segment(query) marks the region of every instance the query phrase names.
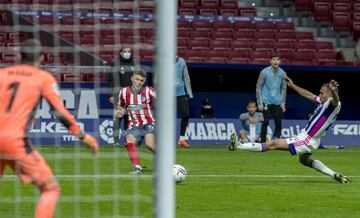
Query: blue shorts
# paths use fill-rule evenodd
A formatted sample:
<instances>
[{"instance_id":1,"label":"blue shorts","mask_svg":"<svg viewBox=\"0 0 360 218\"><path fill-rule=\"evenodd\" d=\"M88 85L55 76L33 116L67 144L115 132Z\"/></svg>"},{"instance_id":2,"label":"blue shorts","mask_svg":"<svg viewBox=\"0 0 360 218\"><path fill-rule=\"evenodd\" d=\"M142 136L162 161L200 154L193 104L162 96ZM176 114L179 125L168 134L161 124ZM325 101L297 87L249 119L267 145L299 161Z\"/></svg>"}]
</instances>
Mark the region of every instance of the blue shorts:
<instances>
[{"instance_id":1,"label":"blue shorts","mask_svg":"<svg viewBox=\"0 0 360 218\"><path fill-rule=\"evenodd\" d=\"M145 135L150 134L156 135L155 134L155 124L153 123L149 123L142 126L130 127L126 130L125 135L125 139L127 135L133 135L136 139L137 143L141 143L141 142L145 136Z\"/></svg>"}]
</instances>

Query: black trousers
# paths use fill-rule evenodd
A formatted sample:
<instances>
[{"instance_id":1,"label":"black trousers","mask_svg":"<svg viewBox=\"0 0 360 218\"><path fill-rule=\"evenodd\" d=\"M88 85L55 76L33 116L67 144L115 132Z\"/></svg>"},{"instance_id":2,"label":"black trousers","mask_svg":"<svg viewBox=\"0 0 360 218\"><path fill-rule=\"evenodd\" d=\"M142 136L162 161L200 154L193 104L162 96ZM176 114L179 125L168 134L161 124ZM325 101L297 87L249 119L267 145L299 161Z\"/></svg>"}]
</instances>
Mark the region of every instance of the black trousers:
<instances>
[{"instance_id":1,"label":"black trousers","mask_svg":"<svg viewBox=\"0 0 360 218\"><path fill-rule=\"evenodd\" d=\"M180 136L184 136L189 122L190 111L190 107L188 98L185 94L184 96L177 96L177 110L180 115L181 119L180 128Z\"/></svg>"},{"instance_id":2,"label":"black trousers","mask_svg":"<svg viewBox=\"0 0 360 218\"><path fill-rule=\"evenodd\" d=\"M260 138L261 136L261 142L266 142L267 128L269 124L269 119L272 118L274 119L275 126L274 137L278 138L278 140L281 136L281 128L282 130L281 122L283 114L282 110L280 106L281 105L277 105L269 104L271 105L267 105L267 109L265 111L265 106L262 112L263 112L264 122L263 120L261 131Z\"/></svg>"}]
</instances>

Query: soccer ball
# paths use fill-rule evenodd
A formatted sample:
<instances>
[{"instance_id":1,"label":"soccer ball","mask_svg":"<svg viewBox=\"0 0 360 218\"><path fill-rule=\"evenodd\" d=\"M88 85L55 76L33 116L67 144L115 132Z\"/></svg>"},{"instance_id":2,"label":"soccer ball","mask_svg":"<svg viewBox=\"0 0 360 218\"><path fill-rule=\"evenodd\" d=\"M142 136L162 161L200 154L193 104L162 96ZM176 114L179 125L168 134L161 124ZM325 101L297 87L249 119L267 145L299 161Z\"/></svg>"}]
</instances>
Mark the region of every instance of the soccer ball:
<instances>
[{"instance_id":1,"label":"soccer ball","mask_svg":"<svg viewBox=\"0 0 360 218\"><path fill-rule=\"evenodd\" d=\"M185 168L182 166L178 164L175 164L173 167L173 174L174 180L176 183L180 183L185 180L187 172Z\"/></svg>"}]
</instances>

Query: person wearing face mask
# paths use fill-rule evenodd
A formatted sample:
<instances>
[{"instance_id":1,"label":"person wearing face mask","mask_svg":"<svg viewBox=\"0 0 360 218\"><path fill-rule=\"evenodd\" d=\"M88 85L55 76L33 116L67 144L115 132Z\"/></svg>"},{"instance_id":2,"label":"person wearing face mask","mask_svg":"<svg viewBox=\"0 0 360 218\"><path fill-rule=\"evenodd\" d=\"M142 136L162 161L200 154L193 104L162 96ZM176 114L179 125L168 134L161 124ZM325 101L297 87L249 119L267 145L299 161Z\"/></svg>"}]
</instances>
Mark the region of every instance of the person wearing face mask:
<instances>
[{"instance_id":1,"label":"person wearing face mask","mask_svg":"<svg viewBox=\"0 0 360 218\"><path fill-rule=\"evenodd\" d=\"M112 69L112 73L109 77L109 83L110 89L109 100L114 106L114 111L116 110L116 106L118 102L118 95L121 88L131 85L131 77L135 69L132 51L130 47L123 47L119 53L119 58L115 61ZM123 126L125 131L128 127L128 116L126 115L120 118L114 115L113 119L114 119L113 131L114 143L114 147L119 147L120 145L119 141L120 127L121 120L124 120Z\"/></svg>"}]
</instances>

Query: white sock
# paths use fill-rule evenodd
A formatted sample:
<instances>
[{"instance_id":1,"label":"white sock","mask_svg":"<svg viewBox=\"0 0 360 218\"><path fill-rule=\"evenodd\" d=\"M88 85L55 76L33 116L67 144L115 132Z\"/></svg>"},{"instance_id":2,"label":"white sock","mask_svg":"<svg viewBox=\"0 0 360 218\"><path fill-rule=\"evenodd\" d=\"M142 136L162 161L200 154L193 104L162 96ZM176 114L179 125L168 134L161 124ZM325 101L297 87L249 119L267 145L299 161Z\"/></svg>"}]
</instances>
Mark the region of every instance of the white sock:
<instances>
[{"instance_id":1,"label":"white sock","mask_svg":"<svg viewBox=\"0 0 360 218\"><path fill-rule=\"evenodd\" d=\"M179 142L181 140L185 140L185 136L179 136Z\"/></svg>"},{"instance_id":2,"label":"white sock","mask_svg":"<svg viewBox=\"0 0 360 218\"><path fill-rule=\"evenodd\" d=\"M247 143L241 144L241 143L236 146L237 149L252 151L266 151L268 147L267 146L265 143Z\"/></svg>"},{"instance_id":3,"label":"white sock","mask_svg":"<svg viewBox=\"0 0 360 218\"><path fill-rule=\"evenodd\" d=\"M317 160L313 160L312 164L312 168L313 168L324 174L328 175L332 177L334 177L335 173L334 171L333 171L322 163L321 161Z\"/></svg>"}]
</instances>

